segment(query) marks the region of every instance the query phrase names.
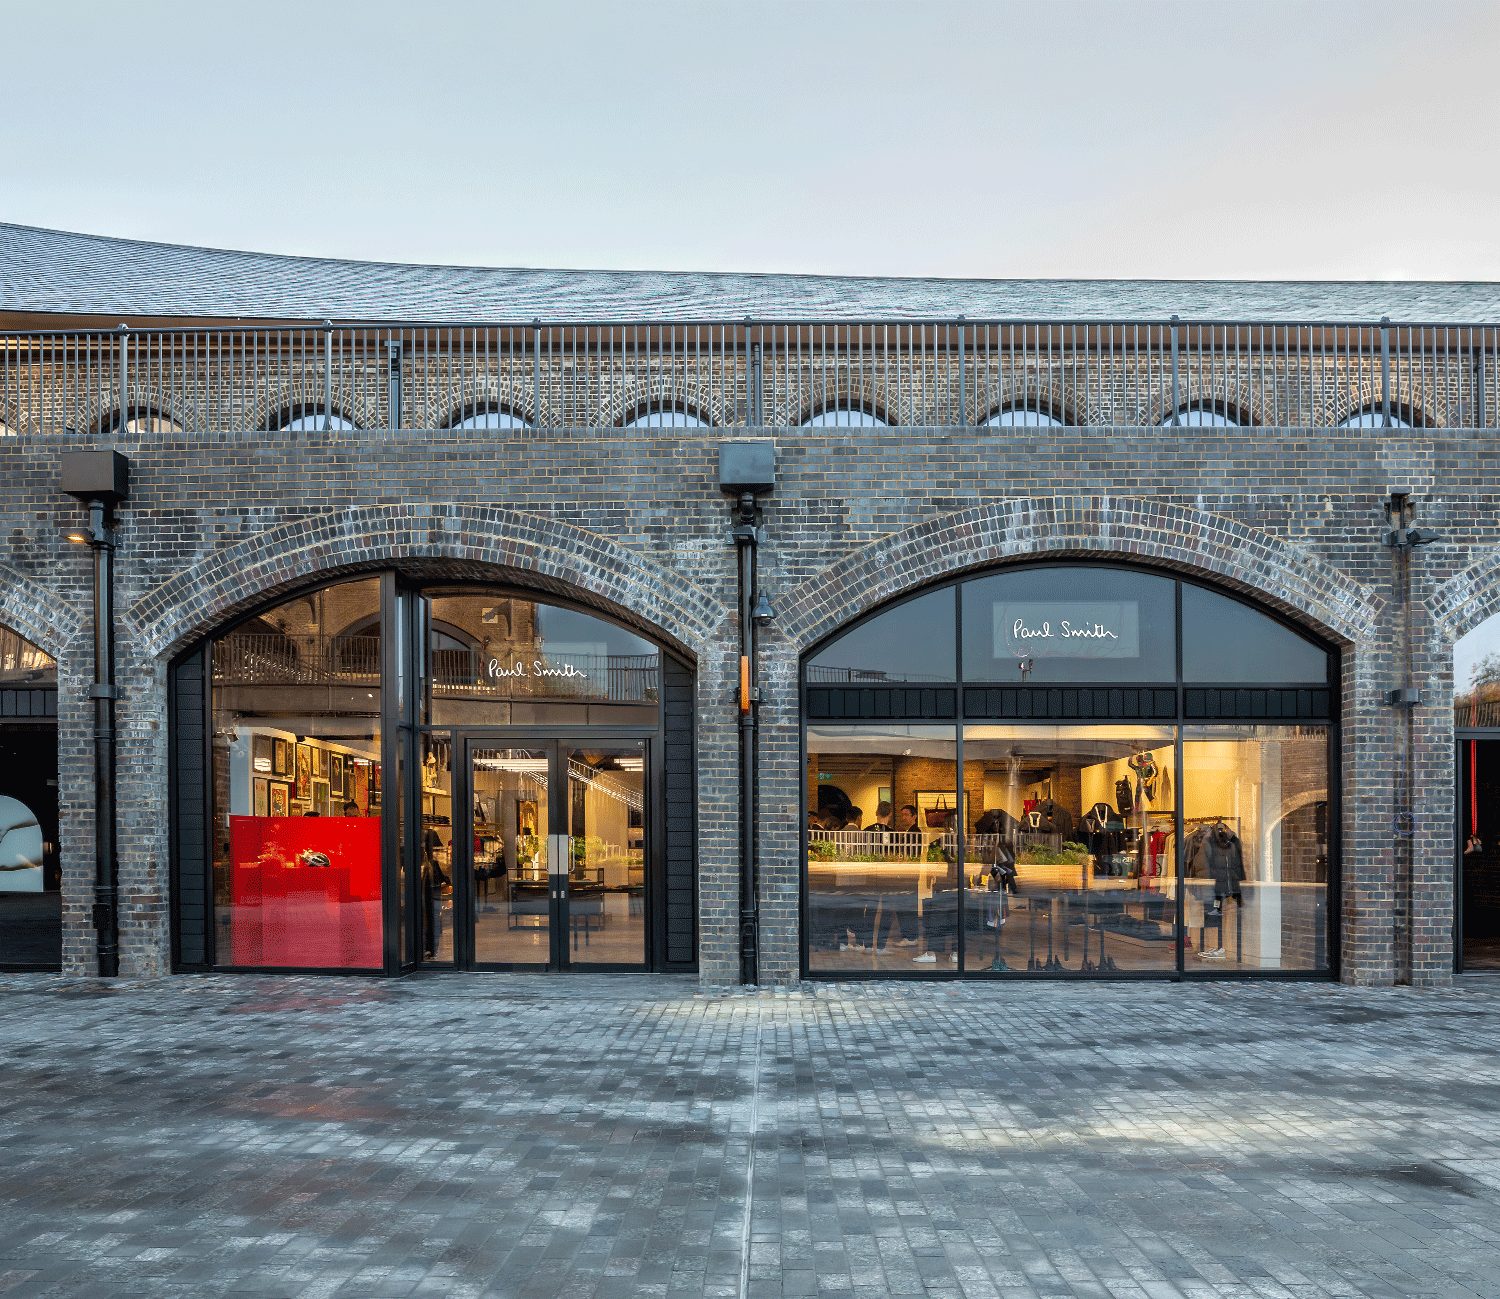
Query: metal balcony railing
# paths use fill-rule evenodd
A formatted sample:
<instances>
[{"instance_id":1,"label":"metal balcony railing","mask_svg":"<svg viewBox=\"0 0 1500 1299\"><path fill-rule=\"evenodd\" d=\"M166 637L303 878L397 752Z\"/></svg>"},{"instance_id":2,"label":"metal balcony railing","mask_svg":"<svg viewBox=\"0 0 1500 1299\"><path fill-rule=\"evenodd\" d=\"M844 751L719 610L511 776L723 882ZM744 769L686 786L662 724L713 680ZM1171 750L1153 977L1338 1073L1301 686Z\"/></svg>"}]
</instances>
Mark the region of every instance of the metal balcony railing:
<instances>
[{"instance_id":1,"label":"metal balcony railing","mask_svg":"<svg viewBox=\"0 0 1500 1299\"><path fill-rule=\"evenodd\" d=\"M1106 323L934 322L760 324L408 326L0 334L0 432L91 436L102 432L275 434L288 429L354 437L369 431L455 429L469 422L474 436L523 437L527 431L653 425L793 428L810 420L943 427L1055 421L1076 426L1143 427L1175 422L1330 428L1346 422L1484 430L1497 425L1496 326L1398 323L1200 323L1171 321Z\"/></svg>"}]
</instances>

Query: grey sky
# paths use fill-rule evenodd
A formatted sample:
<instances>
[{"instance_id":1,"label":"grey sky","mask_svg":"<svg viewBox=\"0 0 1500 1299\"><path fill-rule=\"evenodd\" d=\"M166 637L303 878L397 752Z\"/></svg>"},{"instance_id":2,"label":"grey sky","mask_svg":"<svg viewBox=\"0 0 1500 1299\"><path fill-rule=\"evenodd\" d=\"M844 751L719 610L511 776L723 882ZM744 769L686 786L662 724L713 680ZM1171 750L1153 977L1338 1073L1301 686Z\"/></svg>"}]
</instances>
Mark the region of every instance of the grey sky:
<instances>
[{"instance_id":1,"label":"grey sky","mask_svg":"<svg viewBox=\"0 0 1500 1299\"><path fill-rule=\"evenodd\" d=\"M258 251L471 264L978 276L1500 279L1500 101L1492 54L1500 45L1500 5L1424 3L875 3L681 3L167 4L13 5L5 18L7 126L0 162L0 220Z\"/></svg>"}]
</instances>

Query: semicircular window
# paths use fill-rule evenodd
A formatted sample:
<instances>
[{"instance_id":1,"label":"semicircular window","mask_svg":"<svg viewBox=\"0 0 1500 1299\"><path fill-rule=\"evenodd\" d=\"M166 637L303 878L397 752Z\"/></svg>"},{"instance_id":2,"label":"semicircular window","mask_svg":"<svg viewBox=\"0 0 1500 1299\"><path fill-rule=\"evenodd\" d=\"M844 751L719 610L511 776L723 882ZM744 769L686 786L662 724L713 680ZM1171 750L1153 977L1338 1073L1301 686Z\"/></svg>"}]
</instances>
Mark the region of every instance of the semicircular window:
<instances>
[{"instance_id":1,"label":"semicircular window","mask_svg":"<svg viewBox=\"0 0 1500 1299\"><path fill-rule=\"evenodd\" d=\"M1387 426L1382 409L1376 408L1363 410L1353 414L1340 421L1337 427L1344 428L1367 428L1382 427L1409 428L1414 426L1409 420L1403 417L1402 412L1393 409Z\"/></svg>"},{"instance_id":2,"label":"semicircular window","mask_svg":"<svg viewBox=\"0 0 1500 1299\"><path fill-rule=\"evenodd\" d=\"M803 423L802 427L889 427L888 422L871 412L858 408L842 406L826 408L817 412Z\"/></svg>"},{"instance_id":3,"label":"semicircular window","mask_svg":"<svg viewBox=\"0 0 1500 1299\"><path fill-rule=\"evenodd\" d=\"M510 411L501 409L488 409L473 412L451 427L456 430L524 429L531 427L530 423L522 417Z\"/></svg>"},{"instance_id":4,"label":"semicircular window","mask_svg":"<svg viewBox=\"0 0 1500 1299\"><path fill-rule=\"evenodd\" d=\"M1213 407L1192 406L1183 409L1162 422L1162 427L1240 427L1240 422L1224 411Z\"/></svg>"},{"instance_id":5,"label":"semicircular window","mask_svg":"<svg viewBox=\"0 0 1500 1299\"><path fill-rule=\"evenodd\" d=\"M55 685L57 681L57 660L7 627L0 626L0 681L10 685Z\"/></svg>"},{"instance_id":6,"label":"semicircular window","mask_svg":"<svg viewBox=\"0 0 1500 1299\"><path fill-rule=\"evenodd\" d=\"M356 427L352 422L340 415L325 416L321 413L307 413L294 416L279 427L282 432L352 431Z\"/></svg>"},{"instance_id":7,"label":"semicircular window","mask_svg":"<svg viewBox=\"0 0 1500 1299\"><path fill-rule=\"evenodd\" d=\"M992 415L986 422L986 426L999 427L1063 427L1063 421L1046 411L1034 408L1008 407Z\"/></svg>"},{"instance_id":8,"label":"semicircular window","mask_svg":"<svg viewBox=\"0 0 1500 1299\"><path fill-rule=\"evenodd\" d=\"M661 408L639 411L623 424L624 428L692 428L709 427L708 423L690 411L682 409Z\"/></svg>"}]
</instances>

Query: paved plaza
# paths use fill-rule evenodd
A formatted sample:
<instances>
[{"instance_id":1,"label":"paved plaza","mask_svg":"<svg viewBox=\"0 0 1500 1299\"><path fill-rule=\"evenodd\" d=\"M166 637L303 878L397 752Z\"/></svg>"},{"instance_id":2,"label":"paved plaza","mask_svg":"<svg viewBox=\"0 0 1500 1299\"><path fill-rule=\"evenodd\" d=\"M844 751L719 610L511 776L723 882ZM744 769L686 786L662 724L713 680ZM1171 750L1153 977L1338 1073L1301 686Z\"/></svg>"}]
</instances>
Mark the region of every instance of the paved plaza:
<instances>
[{"instance_id":1,"label":"paved plaza","mask_svg":"<svg viewBox=\"0 0 1500 1299\"><path fill-rule=\"evenodd\" d=\"M886 1295L1313 1298L1500 1295L1500 984L1486 976L1446 991L1358 990L1327 985L883 984L706 997L686 978L429 975L404 981L211 976L109 984L54 976L2 977L0 1295L17 1296L570 1296Z\"/></svg>"}]
</instances>

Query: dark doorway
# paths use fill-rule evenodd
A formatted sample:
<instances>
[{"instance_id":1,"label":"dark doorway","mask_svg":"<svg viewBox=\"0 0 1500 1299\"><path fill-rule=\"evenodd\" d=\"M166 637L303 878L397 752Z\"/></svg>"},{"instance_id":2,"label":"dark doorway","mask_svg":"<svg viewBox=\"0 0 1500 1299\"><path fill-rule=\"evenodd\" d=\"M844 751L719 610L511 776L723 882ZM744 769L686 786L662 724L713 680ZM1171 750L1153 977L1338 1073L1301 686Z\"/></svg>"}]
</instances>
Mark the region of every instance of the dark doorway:
<instances>
[{"instance_id":1,"label":"dark doorway","mask_svg":"<svg viewBox=\"0 0 1500 1299\"><path fill-rule=\"evenodd\" d=\"M1500 971L1500 740L1463 739L1459 743L1460 796L1457 800L1460 814L1459 834L1461 902L1460 911L1460 971Z\"/></svg>"},{"instance_id":2,"label":"dark doorway","mask_svg":"<svg viewBox=\"0 0 1500 1299\"><path fill-rule=\"evenodd\" d=\"M58 814L57 732L55 726L0 725L0 969L61 969L62 938Z\"/></svg>"}]
</instances>

